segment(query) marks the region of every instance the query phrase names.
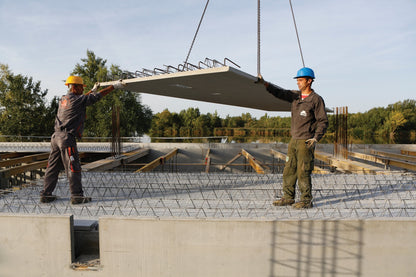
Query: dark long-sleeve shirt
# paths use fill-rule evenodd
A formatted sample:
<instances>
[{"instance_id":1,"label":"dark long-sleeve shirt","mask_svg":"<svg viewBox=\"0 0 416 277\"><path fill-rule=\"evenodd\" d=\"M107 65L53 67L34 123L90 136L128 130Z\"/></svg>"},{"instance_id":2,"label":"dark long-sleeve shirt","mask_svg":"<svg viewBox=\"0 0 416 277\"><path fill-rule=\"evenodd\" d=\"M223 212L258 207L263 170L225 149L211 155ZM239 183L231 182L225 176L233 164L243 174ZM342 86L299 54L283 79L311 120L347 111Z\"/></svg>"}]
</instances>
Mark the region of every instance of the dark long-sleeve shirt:
<instances>
[{"instance_id":1,"label":"dark long-sleeve shirt","mask_svg":"<svg viewBox=\"0 0 416 277\"><path fill-rule=\"evenodd\" d=\"M322 138L326 131L328 126L328 120L325 108L325 103L321 96L320 96L312 90L311 94L303 100L302 100L300 91L294 90L286 90L272 84L268 83L266 90L276 97L291 103L291 134L294 139L307 139L314 138L318 141Z\"/></svg>"},{"instance_id":2,"label":"dark long-sleeve shirt","mask_svg":"<svg viewBox=\"0 0 416 277\"><path fill-rule=\"evenodd\" d=\"M101 99L102 95L99 93L94 93L79 95L77 95L69 91L66 95L62 96L60 101L58 111L55 120L55 132L60 132L64 131L75 136L81 139L84 128L84 123L86 116L86 107L95 103Z\"/></svg>"}]
</instances>

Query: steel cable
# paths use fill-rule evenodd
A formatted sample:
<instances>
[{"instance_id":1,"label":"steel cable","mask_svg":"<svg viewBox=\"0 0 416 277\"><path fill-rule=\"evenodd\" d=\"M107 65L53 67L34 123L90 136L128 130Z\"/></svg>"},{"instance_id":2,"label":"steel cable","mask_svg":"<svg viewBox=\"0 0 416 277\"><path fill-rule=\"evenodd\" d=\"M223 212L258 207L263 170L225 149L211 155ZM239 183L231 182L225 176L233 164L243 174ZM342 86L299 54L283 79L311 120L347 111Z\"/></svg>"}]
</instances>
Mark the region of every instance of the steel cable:
<instances>
[{"instance_id":1,"label":"steel cable","mask_svg":"<svg viewBox=\"0 0 416 277\"><path fill-rule=\"evenodd\" d=\"M260 4L260 0L258 0L257 15L257 30L258 28L257 37L257 75L260 76L261 74L260 67L261 69L260 55L260 51L261 33L261 18L260 11L261 13Z\"/></svg>"},{"instance_id":2,"label":"steel cable","mask_svg":"<svg viewBox=\"0 0 416 277\"><path fill-rule=\"evenodd\" d=\"M292 16L293 20L296 33L298 44L299 48L302 61L303 67L305 67L305 64L302 51L301 45L298 32L297 26L294 13L293 10L293 9L292 5L291 0L289 0Z\"/></svg>"},{"instance_id":3,"label":"steel cable","mask_svg":"<svg viewBox=\"0 0 416 277\"><path fill-rule=\"evenodd\" d=\"M193 47L195 41L201 25L203 19L209 3L209 0L207 0L205 7L200 20L196 31L193 38L191 45L186 58L184 63L184 67L187 64L189 57Z\"/></svg>"}]
</instances>

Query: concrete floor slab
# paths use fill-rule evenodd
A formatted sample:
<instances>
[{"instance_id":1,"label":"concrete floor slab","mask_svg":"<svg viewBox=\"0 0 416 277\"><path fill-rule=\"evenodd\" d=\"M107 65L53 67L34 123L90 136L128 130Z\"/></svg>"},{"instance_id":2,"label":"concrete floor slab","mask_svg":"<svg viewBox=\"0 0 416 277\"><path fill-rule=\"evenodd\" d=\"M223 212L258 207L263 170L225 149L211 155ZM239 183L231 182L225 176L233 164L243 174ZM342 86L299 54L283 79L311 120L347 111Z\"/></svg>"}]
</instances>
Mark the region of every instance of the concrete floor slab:
<instances>
[{"instance_id":1,"label":"concrete floor slab","mask_svg":"<svg viewBox=\"0 0 416 277\"><path fill-rule=\"evenodd\" d=\"M282 195L282 174L262 174L250 173L238 174L216 173L163 173L83 172L83 183L85 194L93 197L93 202L81 205L73 205L69 203L70 196L66 177L61 175L55 193L61 198L49 204L39 204L39 192L42 187L42 181L13 192L0 196L0 213L51 214L73 214L75 219L97 219L101 216L151 217L162 218L235 218L292 219L331 219L406 218L416 219L416 174L367 175L343 174L325 175L312 175L314 204L314 208L305 210L296 210L291 207L275 207L271 204L274 199Z\"/></svg>"}]
</instances>

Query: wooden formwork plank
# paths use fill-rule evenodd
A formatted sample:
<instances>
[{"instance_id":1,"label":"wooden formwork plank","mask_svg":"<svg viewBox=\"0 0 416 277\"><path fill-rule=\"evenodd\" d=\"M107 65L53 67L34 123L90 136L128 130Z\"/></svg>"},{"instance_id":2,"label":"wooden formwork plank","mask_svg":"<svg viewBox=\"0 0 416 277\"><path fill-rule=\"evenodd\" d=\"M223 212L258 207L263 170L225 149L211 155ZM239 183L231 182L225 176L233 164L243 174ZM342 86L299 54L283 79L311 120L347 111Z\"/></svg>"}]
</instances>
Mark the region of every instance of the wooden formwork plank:
<instances>
[{"instance_id":1,"label":"wooden formwork plank","mask_svg":"<svg viewBox=\"0 0 416 277\"><path fill-rule=\"evenodd\" d=\"M333 158L331 154L326 153L318 151L316 151L315 154L315 158L319 160L323 161L328 164L342 170L346 172L366 174L384 174L385 172L381 169L377 167L362 163L354 161L348 160L342 160L334 158Z\"/></svg>"},{"instance_id":2,"label":"wooden formwork plank","mask_svg":"<svg viewBox=\"0 0 416 277\"><path fill-rule=\"evenodd\" d=\"M211 162L210 152L210 148L208 148L205 156L205 172L208 173L209 173L210 166Z\"/></svg>"},{"instance_id":3,"label":"wooden formwork plank","mask_svg":"<svg viewBox=\"0 0 416 277\"><path fill-rule=\"evenodd\" d=\"M383 159L379 157L373 155L365 154L357 152L353 152L349 151L348 154L348 156L372 162L385 165L385 159Z\"/></svg>"},{"instance_id":4,"label":"wooden formwork plank","mask_svg":"<svg viewBox=\"0 0 416 277\"><path fill-rule=\"evenodd\" d=\"M220 167L220 170L223 170L230 165L241 156L242 156L242 153L240 152L230 160L224 165Z\"/></svg>"},{"instance_id":5,"label":"wooden formwork plank","mask_svg":"<svg viewBox=\"0 0 416 277\"><path fill-rule=\"evenodd\" d=\"M274 157L279 159L283 161L286 161L287 155L274 149L271 149L271 153Z\"/></svg>"},{"instance_id":6,"label":"wooden formwork plank","mask_svg":"<svg viewBox=\"0 0 416 277\"><path fill-rule=\"evenodd\" d=\"M134 172L148 172L152 170L158 166L164 163L175 155L176 155L179 149L177 148L174 149L168 153L167 154L155 159L151 162L147 164L141 168Z\"/></svg>"},{"instance_id":7,"label":"wooden formwork plank","mask_svg":"<svg viewBox=\"0 0 416 277\"><path fill-rule=\"evenodd\" d=\"M360 155L364 157L371 161L383 164L386 166L392 166L408 170L415 171L416 171L416 162L411 162L414 161L414 157L410 157L405 155L398 154L387 152L371 150L370 152L374 155L378 155L376 156L372 156L372 158L368 155L364 156L364 154Z\"/></svg>"},{"instance_id":8,"label":"wooden formwork plank","mask_svg":"<svg viewBox=\"0 0 416 277\"><path fill-rule=\"evenodd\" d=\"M274 149L271 149L271 152L274 157L284 161L286 161L287 157L287 155ZM312 173L317 174L330 174L332 173L328 170L315 165L313 170Z\"/></svg>"},{"instance_id":9,"label":"wooden formwork plank","mask_svg":"<svg viewBox=\"0 0 416 277\"><path fill-rule=\"evenodd\" d=\"M388 165L405 169L413 171L416 171L416 164L411 162L402 161L394 159L388 159L387 161L387 165Z\"/></svg>"},{"instance_id":10,"label":"wooden formwork plank","mask_svg":"<svg viewBox=\"0 0 416 277\"><path fill-rule=\"evenodd\" d=\"M22 153L16 152L12 152L8 153L1 153L0 156L0 160L8 159L13 158L19 157L22 156Z\"/></svg>"},{"instance_id":11,"label":"wooden formwork plank","mask_svg":"<svg viewBox=\"0 0 416 277\"><path fill-rule=\"evenodd\" d=\"M404 150L402 148L401 153L402 155L415 156L416 156L416 151Z\"/></svg>"},{"instance_id":12,"label":"wooden formwork plank","mask_svg":"<svg viewBox=\"0 0 416 277\"><path fill-rule=\"evenodd\" d=\"M25 172L34 170L46 167L48 161L46 160L42 160L44 161L40 161L24 165L14 167L6 169L0 170L0 176L3 178L8 178L11 176L20 174Z\"/></svg>"},{"instance_id":13,"label":"wooden formwork plank","mask_svg":"<svg viewBox=\"0 0 416 277\"><path fill-rule=\"evenodd\" d=\"M9 159L0 161L0 167L6 167L13 166L17 164L28 163L36 161L43 160L47 159L49 157L49 153L40 153L42 154L38 154L30 155L22 157Z\"/></svg>"},{"instance_id":14,"label":"wooden formwork plank","mask_svg":"<svg viewBox=\"0 0 416 277\"><path fill-rule=\"evenodd\" d=\"M111 157L104 159L103 159L86 164L81 167L85 171L102 171L109 170L121 165L130 163L131 162L142 157L147 155L149 153L149 149L147 148L141 148L141 149L130 151L132 152L125 153L122 155L116 158Z\"/></svg>"},{"instance_id":15,"label":"wooden formwork plank","mask_svg":"<svg viewBox=\"0 0 416 277\"><path fill-rule=\"evenodd\" d=\"M122 158L124 164L127 164L131 162L147 155L150 153L150 149L148 148L142 148L129 152L125 153L121 156L121 160Z\"/></svg>"},{"instance_id":16,"label":"wooden formwork plank","mask_svg":"<svg viewBox=\"0 0 416 277\"><path fill-rule=\"evenodd\" d=\"M374 150L370 150L370 153L374 155L390 158L397 159L395 160L400 160L408 162L412 162L415 163L416 161L416 157L400 154L393 153L389 152L379 151Z\"/></svg>"},{"instance_id":17,"label":"wooden formwork plank","mask_svg":"<svg viewBox=\"0 0 416 277\"><path fill-rule=\"evenodd\" d=\"M249 163L254 170L258 173L260 174L264 174L265 172L264 168L263 168L257 160L249 153L246 150L242 149L241 154L246 157L249 162Z\"/></svg>"}]
</instances>

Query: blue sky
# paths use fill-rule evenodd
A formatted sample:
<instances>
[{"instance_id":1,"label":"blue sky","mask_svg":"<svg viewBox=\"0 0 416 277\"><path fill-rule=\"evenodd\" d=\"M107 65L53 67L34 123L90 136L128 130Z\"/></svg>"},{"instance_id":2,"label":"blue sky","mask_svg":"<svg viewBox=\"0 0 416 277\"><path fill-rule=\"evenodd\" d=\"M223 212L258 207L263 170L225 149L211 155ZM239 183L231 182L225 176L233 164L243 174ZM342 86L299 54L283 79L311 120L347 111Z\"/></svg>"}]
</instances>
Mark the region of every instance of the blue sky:
<instances>
[{"instance_id":1,"label":"blue sky","mask_svg":"<svg viewBox=\"0 0 416 277\"><path fill-rule=\"evenodd\" d=\"M8 64L13 73L31 76L41 83L42 89L49 89L48 98L67 93L63 81L86 54L87 49L94 51L96 55L107 60L107 65L114 64L128 71L183 63L185 59L205 4L206 0L114 1L55 1L0 0L0 63ZM313 87L324 99L328 107L348 106L351 113L364 112L375 107L384 107L392 103L416 97L413 86L416 64L416 0L348 0L323 0L319 1L301 0L292 0L306 65L314 69L317 77ZM222 60L226 57L240 65L242 70L253 75L257 75L257 0L211 0L192 52L188 62L195 63L207 57ZM288 0L261 0L261 23L261 72L265 79L285 88L296 89L296 83L293 77L302 65ZM203 113L217 111L221 117L238 115L248 112L258 118L264 115L264 111L171 98L141 94L142 103L147 105L156 113L166 108L174 112L196 106ZM270 116L290 114L267 112Z\"/></svg>"}]
</instances>

